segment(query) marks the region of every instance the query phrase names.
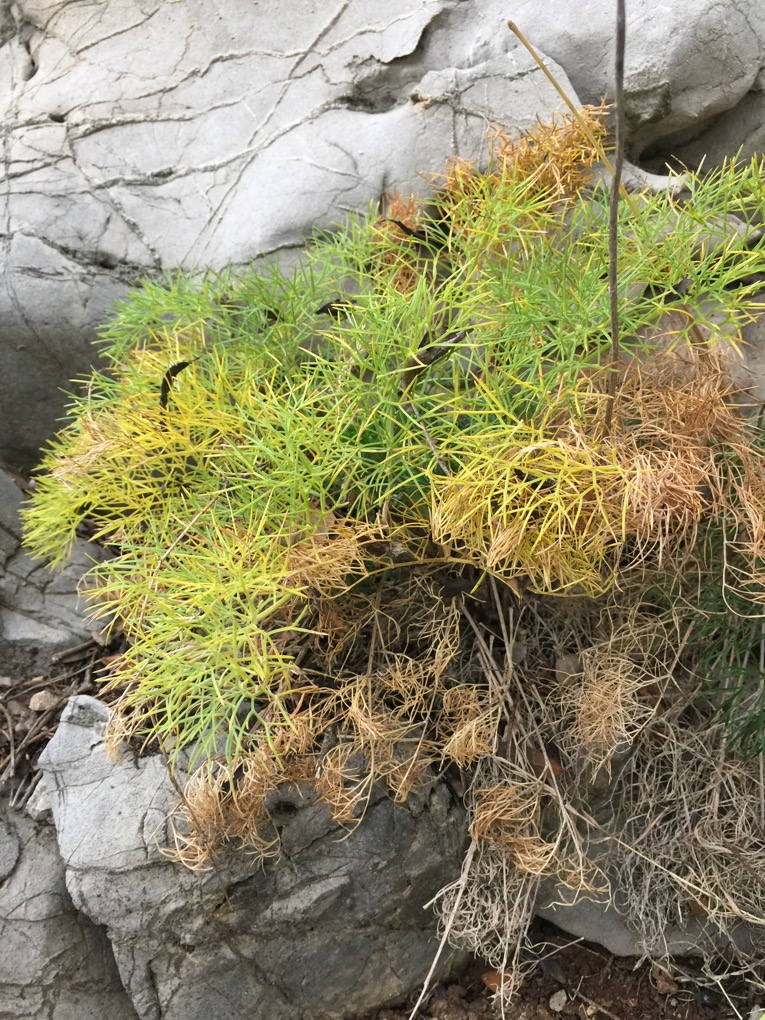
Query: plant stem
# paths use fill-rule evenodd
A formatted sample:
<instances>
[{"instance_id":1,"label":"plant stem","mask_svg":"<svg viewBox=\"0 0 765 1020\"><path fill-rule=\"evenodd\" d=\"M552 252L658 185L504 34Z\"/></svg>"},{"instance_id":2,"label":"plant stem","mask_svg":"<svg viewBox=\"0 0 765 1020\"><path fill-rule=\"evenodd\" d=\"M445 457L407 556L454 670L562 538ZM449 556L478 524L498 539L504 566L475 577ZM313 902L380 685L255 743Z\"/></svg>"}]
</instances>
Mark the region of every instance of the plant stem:
<instances>
[{"instance_id":1,"label":"plant stem","mask_svg":"<svg viewBox=\"0 0 765 1020\"><path fill-rule=\"evenodd\" d=\"M506 24L526 49L550 82L568 108L575 120L594 149L598 152L599 158L609 173L615 176L616 172L601 143L595 136L577 108L555 77L547 67L539 54L514 21L510 20ZM621 166L619 169L618 186L632 211L636 214L636 209L632 197L621 184ZM622 20L624 20L623 0L618 0L617 20L621 9ZM621 54L623 67L624 45L622 44ZM617 62L619 58L619 46L617 37ZM617 97L617 106L621 105Z\"/></svg>"},{"instance_id":2,"label":"plant stem","mask_svg":"<svg viewBox=\"0 0 765 1020\"><path fill-rule=\"evenodd\" d=\"M615 71L615 158L609 210L609 286L611 329L611 353L607 389L607 402L605 414L605 432L611 431L615 398L617 368L619 357L619 322L617 261L618 257L618 215L619 195L624 156L624 73L626 26L625 0L617 0Z\"/></svg>"}]
</instances>

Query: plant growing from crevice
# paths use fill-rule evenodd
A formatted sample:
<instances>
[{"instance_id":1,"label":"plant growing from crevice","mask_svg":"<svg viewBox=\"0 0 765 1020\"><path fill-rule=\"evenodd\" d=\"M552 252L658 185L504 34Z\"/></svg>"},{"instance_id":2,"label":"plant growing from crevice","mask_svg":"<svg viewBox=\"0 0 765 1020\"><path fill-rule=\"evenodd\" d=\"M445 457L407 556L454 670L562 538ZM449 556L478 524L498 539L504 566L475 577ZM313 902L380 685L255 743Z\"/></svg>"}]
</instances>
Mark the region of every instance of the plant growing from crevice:
<instances>
[{"instance_id":1,"label":"plant growing from crevice","mask_svg":"<svg viewBox=\"0 0 765 1020\"><path fill-rule=\"evenodd\" d=\"M735 674L726 688L732 724L721 728L710 663L700 654L712 620L693 590L714 602L724 631L730 615L756 617L764 602L765 462L761 430L729 378L741 326L760 312L762 166L758 161L687 179L685 196L639 194L619 207L619 362L614 367L608 275L608 195L589 181L604 133L603 110L587 109L514 142L497 129L485 169L455 159L427 204L394 195L384 212L318 237L293 275L271 267L146 283L127 299L102 335L108 368L93 375L48 454L25 520L31 550L60 564L81 529L116 553L91 571L88 593L95 611L125 634L126 648L104 683L120 697L111 739L159 743L173 768L192 774L177 826L177 858L201 867L231 838L267 855L273 846L266 794L283 781L310 782L342 823L356 824L377 781L399 801L443 770L461 772L469 786L473 881L443 903L454 935L506 971L543 877L596 896L606 891L609 862L633 869L637 922L655 935L659 908L644 906L651 869L638 870L640 833L618 837L612 819L647 811L633 767L659 739L698 749L713 732L715 752L752 777L754 767L730 741L740 715ZM756 908L727 903L716 876L663 871L678 916L699 895L722 930ZM612 823L588 812L586 785L611 773ZM499 874L514 904L498 928L494 882ZM659 757L679 790L683 773L666 755Z\"/></svg>"}]
</instances>

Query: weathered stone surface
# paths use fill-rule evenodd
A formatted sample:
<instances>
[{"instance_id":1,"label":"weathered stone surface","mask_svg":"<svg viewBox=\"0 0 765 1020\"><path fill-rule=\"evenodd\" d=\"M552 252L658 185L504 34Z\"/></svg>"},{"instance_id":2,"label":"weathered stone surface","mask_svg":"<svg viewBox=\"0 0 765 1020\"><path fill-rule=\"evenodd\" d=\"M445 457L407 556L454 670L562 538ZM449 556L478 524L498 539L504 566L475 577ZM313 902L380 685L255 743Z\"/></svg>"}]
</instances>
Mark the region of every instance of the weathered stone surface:
<instances>
[{"instance_id":1,"label":"weathered stone surface","mask_svg":"<svg viewBox=\"0 0 765 1020\"><path fill-rule=\"evenodd\" d=\"M536 907L536 914L574 936L600 945L615 956L630 957L642 957L647 953L655 958L670 956L701 956L708 952L710 945L717 945L722 953L729 947L731 938L744 953L753 952L753 930L743 923L725 936L714 925L699 918L689 917L683 927L675 926L667 927L662 934L660 944L647 944L636 928L629 923L617 876L613 882L613 898L606 902L576 895L571 890L547 880L543 881Z\"/></svg>"},{"instance_id":2,"label":"weathered stone surface","mask_svg":"<svg viewBox=\"0 0 765 1020\"><path fill-rule=\"evenodd\" d=\"M645 151L645 162L661 169L667 161L691 167L703 166L711 168L738 154L741 161L748 161L754 156L761 156L765 151L765 91L760 83L765 77L761 72L751 89L733 108L677 135L663 138Z\"/></svg>"},{"instance_id":3,"label":"weathered stone surface","mask_svg":"<svg viewBox=\"0 0 765 1020\"><path fill-rule=\"evenodd\" d=\"M384 4L338 2L334 7L295 0L286 19L282 3L223 0L212 8L205 0L105 0L87 10L63 0L18 0L4 7L0 31L0 106L6 130L0 350L0 450L15 465L31 464L61 409L60 387L94 360L89 341L111 304L135 278L168 268L245 263L264 252L290 254L315 227L332 224L392 187L423 188L421 174L440 170L447 154L478 155L487 119L525 128L562 106L558 95L505 25L509 13L538 49L558 63L550 66L572 98L595 102L611 91L614 11L611 0L562 0L552 16L537 0L518 0L510 11L501 0L397 0ZM666 138L680 145L712 123L730 148L759 146L765 7L740 0L687 0L658 8L651 0L636 0L628 5L627 107L633 156Z\"/></svg>"},{"instance_id":4,"label":"weathered stone surface","mask_svg":"<svg viewBox=\"0 0 765 1020\"><path fill-rule=\"evenodd\" d=\"M765 321L762 317L757 320L744 326L742 330L742 335L746 345L741 352L741 356L733 362L732 374L737 383L744 388L748 396L748 400L757 415L761 415L765 402ZM765 302L765 291L758 295L759 300Z\"/></svg>"},{"instance_id":5,"label":"weathered stone surface","mask_svg":"<svg viewBox=\"0 0 765 1020\"><path fill-rule=\"evenodd\" d=\"M526 128L562 104L550 84L506 30L500 4L483 1L467 10L457 0L319 5L303 0L291 4L288 19L281 4L224 0L213 8L204 0L182 2L107 0L84 11L62 0L17 0L0 63L0 103L6 128L5 167L7 178L2 255L5 285L0 295L0 397L7 412L0 424L0 448L14 464L33 462L62 405L58 388L93 360L87 343L109 304L135 278L167 268L246 263L262 253L294 251L314 227L334 224L390 188L424 187L419 173L440 170L449 153L479 154L488 117ZM444 71L445 79L428 82L420 101L409 99L430 71Z\"/></svg>"},{"instance_id":6,"label":"weathered stone surface","mask_svg":"<svg viewBox=\"0 0 765 1020\"><path fill-rule=\"evenodd\" d=\"M733 125L740 121L736 107L762 88L762 71L765 64L765 5L739 0L685 0L658 4L651 0L631 0L627 5L627 41L625 63L625 103L629 129L629 149L634 157L659 141L685 131L685 138L703 131L711 118ZM615 6L611 0L569 0L555 5L555 15L535 0L517 0L509 14L535 45L564 68L583 102L597 102L601 96L612 94L614 55ZM730 137L731 154L746 140Z\"/></svg>"},{"instance_id":7,"label":"weathered stone surface","mask_svg":"<svg viewBox=\"0 0 765 1020\"><path fill-rule=\"evenodd\" d=\"M136 1020L136 1015L121 983L109 943L103 931L76 910L65 888L64 867L59 855L53 827L36 823L24 815L5 806L0 808L0 986L0 1020L122 1020Z\"/></svg>"},{"instance_id":8,"label":"weathered stone surface","mask_svg":"<svg viewBox=\"0 0 765 1020\"><path fill-rule=\"evenodd\" d=\"M39 663L47 668L47 657L52 650L80 641L96 632L100 627L84 619L84 602L77 593L77 587L83 574L106 555L104 551L95 545L78 540L65 567L57 572L51 572L43 561L34 559L21 549L21 525L19 515L22 493L7 474L0 470L0 658L4 672L21 672L34 669Z\"/></svg>"},{"instance_id":9,"label":"weathered stone surface","mask_svg":"<svg viewBox=\"0 0 765 1020\"><path fill-rule=\"evenodd\" d=\"M233 854L208 873L193 873L166 860L157 849L169 840L165 819L177 800L161 758L110 762L101 742L107 711L95 698L71 698L58 730L41 759L73 903L98 924L106 927L125 986L142 1020L227 1020L247 1015L248 1020L317 1020L366 1009L406 994L424 978L436 948L433 916L421 908L441 887L458 875L465 839L465 814L439 786L404 808L378 797L370 806L364 821L352 834L345 834L308 792L289 784L280 791L277 818L283 846L281 858L262 867L246 854Z\"/></svg>"}]
</instances>

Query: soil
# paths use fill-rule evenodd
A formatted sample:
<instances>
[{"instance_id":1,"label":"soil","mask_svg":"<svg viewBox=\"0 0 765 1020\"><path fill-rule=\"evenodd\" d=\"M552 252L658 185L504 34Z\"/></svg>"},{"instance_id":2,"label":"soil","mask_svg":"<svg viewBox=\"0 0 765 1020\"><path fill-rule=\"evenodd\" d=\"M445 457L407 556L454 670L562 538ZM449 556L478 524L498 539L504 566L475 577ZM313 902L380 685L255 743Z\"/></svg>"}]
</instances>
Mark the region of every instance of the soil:
<instances>
[{"instance_id":1,"label":"soil","mask_svg":"<svg viewBox=\"0 0 765 1020\"><path fill-rule=\"evenodd\" d=\"M613 956L597 945L574 940L552 925L540 922L535 933L544 945L544 958L503 1013L489 985L495 989L499 975L478 964L457 983L437 986L417 1015L418 1020L601 1020L732 1020L740 1017L749 1018L754 1003L744 985L712 987L697 971L693 960L678 961L666 967ZM415 1000L361 1016L348 1015L344 1020L408 1020Z\"/></svg>"},{"instance_id":2,"label":"soil","mask_svg":"<svg viewBox=\"0 0 765 1020\"><path fill-rule=\"evenodd\" d=\"M56 730L61 713L69 697L82 694L92 695L109 702L115 695L104 697L104 690L96 681L107 672L116 647L105 648L93 642L86 642L48 657L44 672L35 674L41 666L38 658L31 654L27 667L4 660L3 668L13 672L11 676L0 676L0 792L10 793L13 803L20 806L36 780L36 762L42 750Z\"/></svg>"}]
</instances>

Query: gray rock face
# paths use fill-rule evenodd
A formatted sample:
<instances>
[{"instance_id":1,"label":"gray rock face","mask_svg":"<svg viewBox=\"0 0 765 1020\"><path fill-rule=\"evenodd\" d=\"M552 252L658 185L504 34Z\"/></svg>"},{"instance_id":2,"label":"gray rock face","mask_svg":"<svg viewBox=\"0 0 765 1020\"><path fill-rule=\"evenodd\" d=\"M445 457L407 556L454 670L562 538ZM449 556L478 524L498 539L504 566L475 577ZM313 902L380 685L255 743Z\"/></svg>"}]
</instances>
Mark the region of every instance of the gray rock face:
<instances>
[{"instance_id":1,"label":"gray rock face","mask_svg":"<svg viewBox=\"0 0 765 1020\"><path fill-rule=\"evenodd\" d=\"M19 515L22 493L7 474L0 469L0 657L4 672L20 672L33 670L39 662L47 668L47 658L52 650L75 643L93 635L100 628L84 619L84 603L77 593L77 586L83 574L106 555L104 551L95 545L79 540L75 544L72 555L63 570L53 574L42 561L34 559L21 549L21 525Z\"/></svg>"},{"instance_id":2,"label":"gray rock face","mask_svg":"<svg viewBox=\"0 0 765 1020\"><path fill-rule=\"evenodd\" d=\"M612 0L560 0L553 16L536 0L517 0L510 10L499 0L435 0L339 3L333 8L303 0L293 0L286 19L283 3L224 0L212 7L204 0L104 0L83 17L82 8L62 0L17 0L4 10L0 30L0 106L6 127L4 217L0 248L5 286L0 293L0 453L17 466L33 463L61 408L60 387L94 361L89 341L114 299L139 277L169 269L246 263L264 252L290 255L315 227L337 223L390 188L423 190L422 174L441 170L447 155L479 156L488 120L523 129L563 107L560 98L506 25L508 13L543 54L572 100L597 101L611 90L613 11ZM659 8L650 0L634 0L628 6L627 107L633 156L665 137L687 142L714 119L731 149L759 144L765 7L740 0L686 0Z\"/></svg>"},{"instance_id":3,"label":"gray rock face","mask_svg":"<svg viewBox=\"0 0 765 1020\"><path fill-rule=\"evenodd\" d=\"M76 910L66 889L63 863L59 855L52 826L35 823L24 815L7 807L0 807L0 1008L1 1020L126 1020L136 1020L136 1015L120 980L109 943L103 931Z\"/></svg>"},{"instance_id":4,"label":"gray rock face","mask_svg":"<svg viewBox=\"0 0 765 1020\"><path fill-rule=\"evenodd\" d=\"M300 246L314 227L335 224L391 187L423 188L421 173L441 170L448 154L479 155L488 117L526 128L562 104L529 55L515 47L497 5L484 1L467 10L456 0L325 5L293 1L286 19L283 4L225 0L221 3L107 0L84 14L64 0L16 0L0 62L0 102L6 126L3 267L6 284L0 296L0 399L6 411L0 424L0 447L15 465L32 462L62 405L57 389L92 362L88 341L111 303L137 277L170 268L246 263L264 252L288 252ZM416 101L409 98L430 71L445 71L445 78L427 82Z\"/></svg>"},{"instance_id":5,"label":"gray rock face","mask_svg":"<svg viewBox=\"0 0 765 1020\"><path fill-rule=\"evenodd\" d=\"M739 385L746 390L748 402L752 405L755 414L759 415L765 407L765 321L761 318L744 326L741 332L746 345L740 356L733 364L733 377ZM765 291L758 294L758 300L765 302Z\"/></svg>"},{"instance_id":6,"label":"gray rock face","mask_svg":"<svg viewBox=\"0 0 765 1020\"><path fill-rule=\"evenodd\" d=\"M642 957L647 952L655 958L691 956L702 957L712 944L723 953L730 949L729 936L744 953L753 952L757 931L743 923L725 937L715 926L698 918L688 917L683 926L668 927L663 932L660 944L648 945L635 928L628 923L626 910L623 903L617 876L612 883L614 899L599 901L584 897L576 898L571 890L547 880L543 881L534 913L575 937L596 943L615 956L626 957Z\"/></svg>"},{"instance_id":7,"label":"gray rock face","mask_svg":"<svg viewBox=\"0 0 765 1020\"><path fill-rule=\"evenodd\" d=\"M421 908L443 885L458 875L465 841L465 814L439 786L402 809L382 797L371 804L363 823L348 836L304 789L285 785L275 812L283 847L280 859L262 866L244 854L232 855L209 873L193 873L163 858L157 845L167 845L166 817L178 799L160 757L111 763L101 742L107 711L95 698L71 698L57 732L40 760L51 801L68 890L79 910L106 928L123 981L141 1020L234 1020L318 1020L364 1010L409 993L425 977L437 946L432 915Z\"/></svg>"},{"instance_id":8,"label":"gray rock face","mask_svg":"<svg viewBox=\"0 0 765 1020\"><path fill-rule=\"evenodd\" d=\"M745 140L733 126L739 121L738 104L748 105L748 96L762 90L762 72L765 65L765 6L745 0L684 0L658 4L652 0L629 0L627 7L625 74L625 103L630 135L629 148L634 158L663 139L693 136L702 132L712 118L731 125L731 155ZM517 0L509 14L535 45L564 68L582 102L596 102L603 96L612 94L614 55L615 4L610 0L569 0L555 5L555 14L535 0Z\"/></svg>"}]
</instances>

